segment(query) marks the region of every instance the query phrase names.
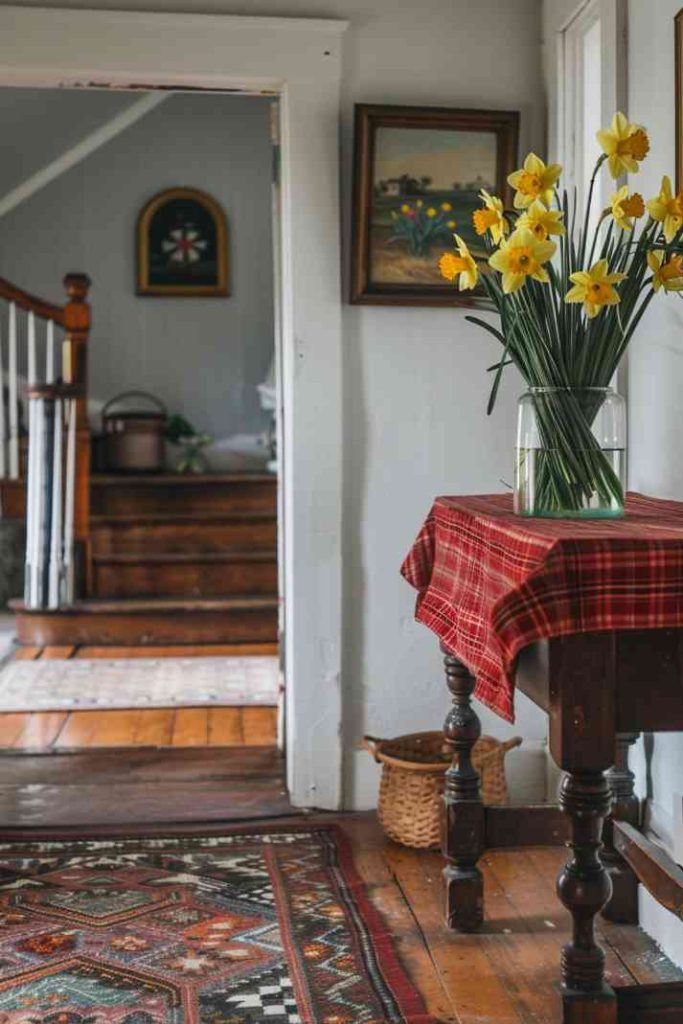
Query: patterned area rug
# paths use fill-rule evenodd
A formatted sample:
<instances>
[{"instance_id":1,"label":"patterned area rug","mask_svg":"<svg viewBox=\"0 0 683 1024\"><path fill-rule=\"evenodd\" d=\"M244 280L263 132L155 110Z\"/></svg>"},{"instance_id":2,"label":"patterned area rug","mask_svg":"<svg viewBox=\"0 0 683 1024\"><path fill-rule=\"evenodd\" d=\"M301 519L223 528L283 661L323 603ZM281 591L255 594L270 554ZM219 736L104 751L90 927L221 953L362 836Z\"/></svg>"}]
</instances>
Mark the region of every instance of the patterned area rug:
<instances>
[{"instance_id":1,"label":"patterned area rug","mask_svg":"<svg viewBox=\"0 0 683 1024\"><path fill-rule=\"evenodd\" d=\"M435 1024L397 959L389 936L353 868L347 840L337 827L286 827L229 831L219 836L83 841L50 841L0 845L0 1019L3 1024L412 1024Z\"/></svg>"},{"instance_id":2,"label":"patterned area rug","mask_svg":"<svg viewBox=\"0 0 683 1024\"><path fill-rule=\"evenodd\" d=\"M216 657L113 659L85 659L10 661L0 669L0 712L82 710L100 709L219 705L223 706L278 705L280 681L279 663L276 657L252 656L248 657Z\"/></svg>"}]
</instances>

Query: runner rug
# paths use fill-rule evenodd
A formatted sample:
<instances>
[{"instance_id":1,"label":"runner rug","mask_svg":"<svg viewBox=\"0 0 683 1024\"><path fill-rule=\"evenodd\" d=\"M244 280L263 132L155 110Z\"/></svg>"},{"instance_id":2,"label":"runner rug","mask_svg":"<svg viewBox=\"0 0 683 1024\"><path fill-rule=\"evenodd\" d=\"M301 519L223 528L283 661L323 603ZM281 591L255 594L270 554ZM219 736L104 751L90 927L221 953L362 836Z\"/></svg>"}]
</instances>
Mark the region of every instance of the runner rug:
<instances>
[{"instance_id":1,"label":"runner rug","mask_svg":"<svg viewBox=\"0 0 683 1024\"><path fill-rule=\"evenodd\" d=\"M217 836L6 843L0 844L0 1021L9 1024L306 1024L435 1024L397 959L390 937L354 869L347 840L337 827L290 826L231 830Z\"/></svg>"},{"instance_id":2,"label":"runner rug","mask_svg":"<svg viewBox=\"0 0 683 1024\"><path fill-rule=\"evenodd\" d=\"M0 712L81 710L214 705L224 706L277 705L279 697L279 663L276 657L260 656L236 657L145 658L133 659L42 659L34 661L9 661L0 670Z\"/></svg>"}]
</instances>

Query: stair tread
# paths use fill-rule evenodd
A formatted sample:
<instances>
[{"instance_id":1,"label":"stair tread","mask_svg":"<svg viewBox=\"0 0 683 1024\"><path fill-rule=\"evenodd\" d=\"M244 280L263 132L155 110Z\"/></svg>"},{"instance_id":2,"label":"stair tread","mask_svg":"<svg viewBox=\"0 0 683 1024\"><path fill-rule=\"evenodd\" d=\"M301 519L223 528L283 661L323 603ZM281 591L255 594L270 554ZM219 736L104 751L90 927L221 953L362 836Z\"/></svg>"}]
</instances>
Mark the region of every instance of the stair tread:
<instances>
[{"instance_id":1,"label":"stair tread","mask_svg":"<svg viewBox=\"0 0 683 1024\"><path fill-rule=\"evenodd\" d=\"M160 565L173 564L190 564L194 563L209 564L239 562L271 562L277 560L277 551L273 548L242 549L234 547L211 552L202 551L166 552L161 551L139 552L94 553L93 562L99 564L156 564Z\"/></svg>"},{"instance_id":2,"label":"stair tread","mask_svg":"<svg viewBox=\"0 0 683 1024\"><path fill-rule=\"evenodd\" d=\"M175 612L249 610L276 610L280 602L277 596L264 596L240 595L228 597L190 598L185 597L163 598L89 598L76 602L67 608L54 611L27 609L22 599L14 599L8 603L12 610L23 614L56 615L78 613L96 614L160 612Z\"/></svg>"},{"instance_id":3,"label":"stair tread","mask_svg":"<svg viewBox=\"0 0 683 1024\"><path fill-rule=\"evenodd\" d=\"M216 524L253 521L262 522L270 522L278 520L276 510L261 510L237 509L218 512L201 513L197 512L163 513L149 512L118 514L94 514L89 518L92 526L111 525L122 525L149 526L153 525Z\"/></svg>"},{"instance_id":4,"label":"stair tread","mask_svg":"<svg viewBox=\"0 0 683 1024\"><path fill-rule=\"evenodd\" d=\"M238 483L268 482L277 483L277 476L272 473L255 471L248 472L221 474L134 474L93 474L90 479L92 485L105 487L126 486L142 486L169 485L185 487L197 487Z\"/></svg>"}]
</instances>

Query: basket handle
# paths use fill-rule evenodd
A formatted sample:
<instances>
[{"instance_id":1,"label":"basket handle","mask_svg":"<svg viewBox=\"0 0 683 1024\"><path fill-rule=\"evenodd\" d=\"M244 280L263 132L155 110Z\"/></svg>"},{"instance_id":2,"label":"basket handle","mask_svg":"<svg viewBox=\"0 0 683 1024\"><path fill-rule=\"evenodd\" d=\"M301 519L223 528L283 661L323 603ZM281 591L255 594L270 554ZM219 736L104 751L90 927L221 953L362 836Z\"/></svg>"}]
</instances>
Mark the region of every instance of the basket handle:
<instances>
[{"instance_id":1,"label":"basket handle","mask_svg":"<svg viewBox=\"0 0 683 1024\"><path fill-rule=\"evenodd\" d=\"M502 743L502 748L503 752L506 752L517 747L521 746L523 742L523 738L519 736L515 736L506 741Z\"/></svg>"},{"instance_id":2,"label":"basket handle","mask_svg":"<svg viewBox=\"0 0 683 1024\"><path fill-rule=\"evenodd\" d=\"M377 763L380 763L377 753L377 747L383 741L376 737L365 734L358 748L369 752Z\"/></svg>"},{"instance_id":3,"label":"basket handle","mask_svg":"<svg viewBox=\"0 0 683 1024\"><path fill-rule=\"evenodd\" d=\"M522 737L517 736L503 742L501 742L499 746L492 750L481 758L480 765L485 765L491 760L495 759L501 752L504 754L508 751L519 746L523 743Z\"/></svg>"},{"instance_id":4,"label":"basket handle","mask_svg":"<svg viewBox=\"0 0 683 1024\"><path fill-rule=\"evenodd\" d=\"M106 414L115 403L134 397L144 398L154 404L163 415L167 415L167 410L164 404L155 396L147 392L140 390L130 390L119 394L110 399L102 409L101 414L103 420Z\"/></svg>"}]
</instances>

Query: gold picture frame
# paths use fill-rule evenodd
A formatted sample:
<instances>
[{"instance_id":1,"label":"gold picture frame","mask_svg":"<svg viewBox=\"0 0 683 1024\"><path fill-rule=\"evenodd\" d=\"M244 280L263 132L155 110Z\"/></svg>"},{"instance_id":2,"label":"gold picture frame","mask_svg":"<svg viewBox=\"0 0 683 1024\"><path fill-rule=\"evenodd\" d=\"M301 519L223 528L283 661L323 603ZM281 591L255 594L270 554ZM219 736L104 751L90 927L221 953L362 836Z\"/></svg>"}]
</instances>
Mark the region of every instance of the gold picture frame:
<instances>
[{"instance_id":1,"label":"gold picture frame","mask_svg":"<svg viewBox=\"0 0 683 1024\"><path fill-rule=\"evenodd\" d=\"M187 187L177 187L162 191L150 199L141 210L137 224L137 294L142 296L173 297L224 297L229 295L228 278L228 233L226 216L220 204L212 197L201 190Z\"/></svg>"}]
</instances>

